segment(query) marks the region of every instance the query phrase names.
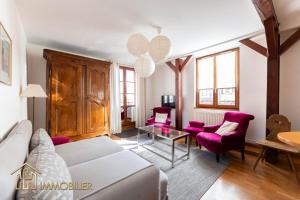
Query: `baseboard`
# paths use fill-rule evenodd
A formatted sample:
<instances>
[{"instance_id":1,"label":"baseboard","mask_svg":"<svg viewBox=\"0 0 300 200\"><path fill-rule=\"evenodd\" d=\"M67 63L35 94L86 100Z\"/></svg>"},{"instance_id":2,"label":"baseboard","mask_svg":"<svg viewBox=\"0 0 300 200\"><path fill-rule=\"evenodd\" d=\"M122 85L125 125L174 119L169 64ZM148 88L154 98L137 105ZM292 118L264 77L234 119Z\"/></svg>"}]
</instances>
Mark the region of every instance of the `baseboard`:
<instances>
[{"instance_id":1,"label":"baseboard","mask_svg":"<svg viewBox=\"0 0 300 200\"><path fill-rule=\"evenodd\" d=\"M256 140L246 139L246 144L254 146L258 146L256 142Z\"/></svg>"}]
</instances>

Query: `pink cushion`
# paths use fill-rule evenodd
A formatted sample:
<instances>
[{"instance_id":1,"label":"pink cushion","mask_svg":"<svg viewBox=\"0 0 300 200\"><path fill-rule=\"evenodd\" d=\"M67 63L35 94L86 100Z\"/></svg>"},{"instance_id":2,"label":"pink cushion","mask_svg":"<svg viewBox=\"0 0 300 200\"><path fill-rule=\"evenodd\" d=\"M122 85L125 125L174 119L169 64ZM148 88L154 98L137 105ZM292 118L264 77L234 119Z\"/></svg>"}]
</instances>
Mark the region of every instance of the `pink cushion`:
<instances>
[{"instance_id":1,"label":"pink cushion","mask_svg":"<svg viewBox=\"0 0 300 200\"><path fill-rule=\"evenodd\" d=\"M71 141L70 138L63 136L53 136L55 137L51 137L52 141L54 145L58 145L68 143Z\"/></svg>"}]
</instances>

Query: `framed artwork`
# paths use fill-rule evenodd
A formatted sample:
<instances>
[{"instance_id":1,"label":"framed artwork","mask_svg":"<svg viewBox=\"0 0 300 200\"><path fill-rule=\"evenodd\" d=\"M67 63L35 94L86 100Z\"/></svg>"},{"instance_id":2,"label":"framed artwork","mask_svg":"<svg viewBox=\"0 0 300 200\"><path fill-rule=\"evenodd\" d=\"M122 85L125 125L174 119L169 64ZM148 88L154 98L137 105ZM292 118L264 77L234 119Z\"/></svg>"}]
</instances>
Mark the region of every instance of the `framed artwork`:
<instances>
[{"instance_id":1,"label":"framed artwork","mask_svg":"<svg viewBox=\"0 0 300 200\"><path fill-rule=\"evenodd\" d=\"M10 85L12 84L12 42L8 34L3 26L1 22L0 23L0 82Z\"/></svg>"}]
</instances>

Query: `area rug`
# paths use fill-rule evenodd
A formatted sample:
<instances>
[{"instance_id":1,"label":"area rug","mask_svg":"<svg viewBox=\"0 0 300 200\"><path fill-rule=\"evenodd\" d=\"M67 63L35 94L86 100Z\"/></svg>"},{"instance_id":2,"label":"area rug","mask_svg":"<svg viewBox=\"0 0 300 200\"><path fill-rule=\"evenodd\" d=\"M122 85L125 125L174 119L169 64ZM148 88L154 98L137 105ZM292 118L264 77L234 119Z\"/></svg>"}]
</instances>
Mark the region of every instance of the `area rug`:
<instances>
[{"instance_id":1,"label":"area rug","mask_svg":"<svg viewBox=\"0 0 300 200\"><path fill-rule=\"evenodd\" d=\"M169 200L199 200L205 193L214 183L230 163L229 158L222 156L219 163L217 163L215 158L215 154L205 151L201 150L196 146L191 147L190 158L181 160L175 163L175 167L171 169L171 163L164 159L149 151L142 147L137 148L137 136L133 136L126 139L120 140L119 142L124 148L129 149L160 168L163 171L167 174L168 178L168 192ZM170 155L171 147L165 144L159 143L161 142L157 142L153 145L147 145L147 147L166 156L166 155ZM144 141L149 140L146 134L142 134L140 141ZM184 144L178 144L177 146L180 148L185 148ZM175 155L179 156L183 153L181 151L177 151ZM161 141L165 143L167 141Z\"/></svg>"}]
</instances>

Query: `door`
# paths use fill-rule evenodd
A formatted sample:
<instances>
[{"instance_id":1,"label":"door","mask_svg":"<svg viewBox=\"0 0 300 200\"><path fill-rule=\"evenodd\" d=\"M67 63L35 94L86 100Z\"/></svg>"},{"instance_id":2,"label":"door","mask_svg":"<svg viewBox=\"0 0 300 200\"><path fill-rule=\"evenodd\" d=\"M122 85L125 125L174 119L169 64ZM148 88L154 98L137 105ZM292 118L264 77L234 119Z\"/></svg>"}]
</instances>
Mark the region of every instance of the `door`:
<instances>
[{"instance_id":1,"label":"door","mask_svg":"<svg viewBox=\"0 0 300 200\"><path fill-rule=\"evenodd\" d=\"M77 65L70 62L67 63L53 62L51 66L51 95L50 104L51 116L50 127L51 135L75 136L79 135L83 133L83 99L82 93L83 89L82 78L82 66Z\"/></svg>"},{"instance_id":2,"label":"door","mask_svg":"<svg viewBox=\"0 0 300 200\"><path fill-rule=\"evenodd\" d=\"M108 91L109 81L109 72L107 67L104 67L98 64L99 65L90 65L86 67L86 92L85 96L86 104L86 134L95 133L100 133L108 131L109 123L108 117L109 107L109 103L108 105L109 97Z\"/></svg>"}]
</instances>

